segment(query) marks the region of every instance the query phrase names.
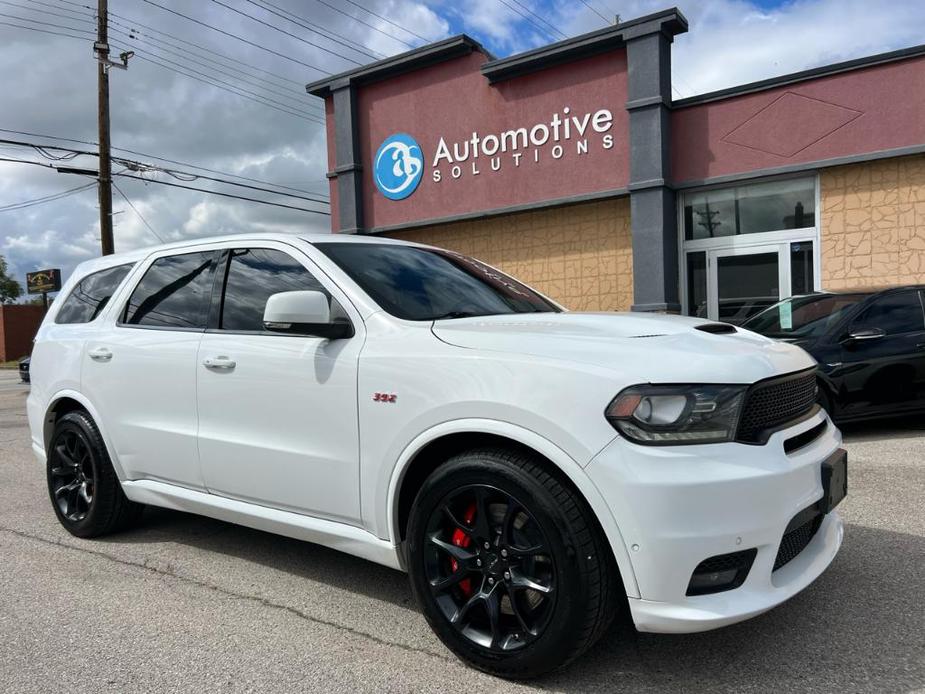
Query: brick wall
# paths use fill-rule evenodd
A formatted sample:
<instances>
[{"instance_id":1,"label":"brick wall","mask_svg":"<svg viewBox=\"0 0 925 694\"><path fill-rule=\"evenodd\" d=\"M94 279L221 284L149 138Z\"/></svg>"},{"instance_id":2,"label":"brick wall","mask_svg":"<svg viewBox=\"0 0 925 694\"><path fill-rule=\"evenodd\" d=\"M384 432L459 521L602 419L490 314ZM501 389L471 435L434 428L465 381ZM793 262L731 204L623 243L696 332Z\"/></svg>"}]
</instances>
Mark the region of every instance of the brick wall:
<instances>
[{"instance_id":1,"label":"brick wall","mask_svg":"<svg viewBox=\"0 0 925 694\"><path fill-rule=\"evenodd\" d=\"M32 349L32 341L38 329L44 315L44 310L42 306L34 305L0 305L0 362L15 360L30 354Z\"/></svg>"},{"instance_id":2,"label":"brick wall","mask_svg":"<svg viewBox=\"0 0 925 694\"><path fill-rule=\"evenodd\" d=\"M500 216L482 220L462 222L391 233L391 237L439 246L472 256L492 265L536 288L570 309L580 311L629 310L633 299L633 285L629 198L625 197L608 200Z\"/></svg>"},{"instance_id":3,"label":"brick wall","mask_svg":"<svg viewBox=\"0 0 925 694\"><path fill-rule=\"evenodd\" d=\"M822 287L826 289L840 289L856 287L916 283L925 283L925 156L919 155L832 168L823 171L820 178L821 212Z\"/></svg>"}]
</instances>

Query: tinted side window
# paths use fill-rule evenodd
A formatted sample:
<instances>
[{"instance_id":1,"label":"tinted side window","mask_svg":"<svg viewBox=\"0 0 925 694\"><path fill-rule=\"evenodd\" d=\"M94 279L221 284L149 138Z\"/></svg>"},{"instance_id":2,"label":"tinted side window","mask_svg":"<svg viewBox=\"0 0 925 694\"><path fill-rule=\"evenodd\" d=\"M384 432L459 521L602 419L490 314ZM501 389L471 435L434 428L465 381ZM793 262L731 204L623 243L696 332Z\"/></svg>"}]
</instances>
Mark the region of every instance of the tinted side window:
<instances>
[{"instance_id":1,"label":"tinted side window","mask_svg":"<svg viewBox=\"0 0 925 694\"><path fill-rule=\"evenodd\" d=\"M67 297L57 314L55 322L61 324L68 324L87 323L95 319L102 311L108 303L112 295L133 266L131 263L106 269L89 275L79 282Z\"/></svg>"},{"instance_id":2,"label":"tinted side window","mask_svg":"<svg viewBox=\"0 0 925 694\"><path fill-rule=\"evenodd\" d=\"M917 292L911 291L906 291L887 295L877 299L857 318L851 328L852 332L870 329L881 329L887 334L898 334L925 330L925 318L922 305Z\"/></svg>"},{"instance_id":3,"label":"tinted side window","mask_svg":"<svg viewBox=\"0 0 925 694\"><path fill-rule=\"evenodd\" d=\"M125 324L177 328L205 328L211 288L211 270L215 252L198 252L159 258L153 263L133 292L126 307L124 319Z\"/></svg>"},{"instance_id":4,"label":"tinted side window","mask_svg":"<svg viewBox=\"0 0 925 694\"><path fill-rule=\"evenodd\" d=\"M305 267L286 253L278 250L253 248L232 250L228 266L221 315L219 325L221 329L240 331L263 331L263 316L267 300L272 294L289 291L310 290L326 291Z\"/></svg>"}]
</instances>

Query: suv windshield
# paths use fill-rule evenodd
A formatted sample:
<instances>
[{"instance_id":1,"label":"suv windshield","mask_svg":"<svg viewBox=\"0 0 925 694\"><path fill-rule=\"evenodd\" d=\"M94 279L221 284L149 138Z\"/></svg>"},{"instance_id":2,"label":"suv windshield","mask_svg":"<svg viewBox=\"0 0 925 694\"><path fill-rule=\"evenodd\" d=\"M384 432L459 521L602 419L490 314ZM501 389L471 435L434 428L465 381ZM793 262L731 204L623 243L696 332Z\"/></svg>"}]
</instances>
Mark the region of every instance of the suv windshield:
<instances>
[{"instance_id":1,"label":"suv windshield","mask_svg":"<svg viewBox=\"0 0 925 694\"><path fill-rule=\"evenodd\" d=\"M523 284L476 260L453 252L409 246L382 244L322 242L314 244L341 268L387 312L402 319L422 321L501 314L545 312L559 312L558 308Z\"/></svg>"},{"instance_id":2,"label":"suv windshield","mask_svg":"<svg viewBox=\"0 0 925 694\"><path fill-rule=\"evenodd\" d=\"M743 323L741 327L772 338L785 339L803 339L819 337L844 316L846 311L866 297L864 294L815 294L788 298L772 306Z\"/></svg>"}]
</instances>

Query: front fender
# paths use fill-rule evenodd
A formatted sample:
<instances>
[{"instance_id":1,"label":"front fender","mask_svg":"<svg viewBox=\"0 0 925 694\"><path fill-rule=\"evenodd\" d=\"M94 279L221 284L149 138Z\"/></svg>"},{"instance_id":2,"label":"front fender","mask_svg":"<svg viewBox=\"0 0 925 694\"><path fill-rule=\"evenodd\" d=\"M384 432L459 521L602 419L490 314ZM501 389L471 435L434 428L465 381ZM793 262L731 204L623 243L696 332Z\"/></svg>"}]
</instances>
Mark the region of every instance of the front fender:
<instances>
[{"instance_id":1,"label":"front fender","mask_svg":"<svg viewBox=\"0 0 925 694\"><path fill-rule=\"evenodd\" d=\"M398 545L400 536L398 500L402 482L411 463L419 452L430 443L444 436L461 433L491 434L508 439L527 447L546 457L566 475L582 495L601 525L615 558L628 596L639 597L638 587L624 540L611 511L604 498L578 462L549 440L525 428L503 421L487 419L468 418L444 422L427 429L411 441L400 454L389 479L385 515L388 531L388 537L394 545Z\"/></svg>"}]
</instances>

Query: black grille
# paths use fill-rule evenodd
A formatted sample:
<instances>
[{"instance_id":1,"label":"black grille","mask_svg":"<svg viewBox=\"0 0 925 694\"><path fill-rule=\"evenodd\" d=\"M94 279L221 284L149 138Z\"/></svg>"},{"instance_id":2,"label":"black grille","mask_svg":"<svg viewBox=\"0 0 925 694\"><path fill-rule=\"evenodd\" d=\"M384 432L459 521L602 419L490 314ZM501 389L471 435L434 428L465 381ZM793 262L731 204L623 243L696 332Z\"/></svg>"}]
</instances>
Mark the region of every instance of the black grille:
<instances>
[{"instance_id":1,"label":"black grille","mask_svg":"<svg viewBox=\"0 0 925 694\"><path fill-rule=\"evenodd\" d=\"M713 556L699 563L693 573L692 579L687 591L687 595L699 595L720 592L739 587L745 580L750 570L757 553L757 549L754 548L727 554ZM736 569L736 575L732 580L724 584L707 587L695 586L694 579L697 575L718 573Z\"/></svg>"},{"instance_id":2,"label":"black grille","mask_svg":"<svg viewBox=\"0 0 925 694\"><path fill-rule=\"evenodd\" d=\"M768 432L792 421L806 414L813 408L816 398L816 374L814 369L783 377L761 382L753 386L748 391L737 431L737 440L744 443L764 443Z\"/></svg>"},{"instance_id":3,"label":"black grille","mask_svg":"<svg viewBox=\"0 0 925 694\"><path fill-rule=\"evenodd\" d=\"M802 552L814 537L822 522L823 517L821 513L816 513L796 527L787 531L783 536L772 570L776 571L788 563ZM805 516L805 512L797 515L799 517Z\"/></svg>"},{"instance_id":4,"label":"black grille","mask_svg":"<svg viewBox=\"0 0 925 694\"><path fill-rule=\"evenodd\" d=\"M828 425L827 421L823 421L810 429L789 439L784 442L784 451L788 454L792 453L811 443L825 432Z\"/></svg>"}]
</instances>

